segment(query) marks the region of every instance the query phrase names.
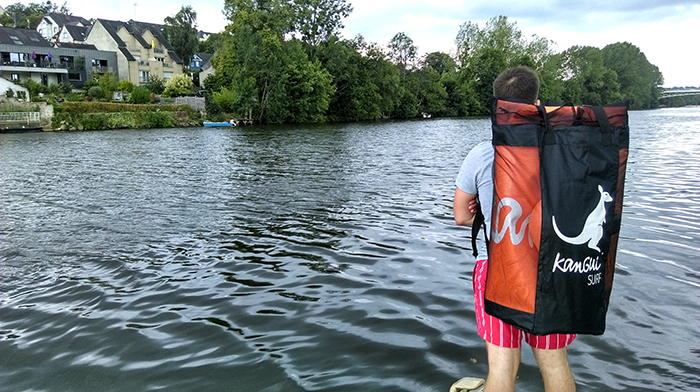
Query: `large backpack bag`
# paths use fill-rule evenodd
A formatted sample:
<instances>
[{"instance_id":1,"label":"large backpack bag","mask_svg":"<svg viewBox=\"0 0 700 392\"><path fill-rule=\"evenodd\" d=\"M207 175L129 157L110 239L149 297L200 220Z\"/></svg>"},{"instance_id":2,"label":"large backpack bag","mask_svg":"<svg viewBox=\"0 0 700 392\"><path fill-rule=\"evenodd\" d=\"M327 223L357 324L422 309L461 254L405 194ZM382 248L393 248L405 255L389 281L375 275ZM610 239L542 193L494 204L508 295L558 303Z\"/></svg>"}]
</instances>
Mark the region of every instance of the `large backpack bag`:
<instances>
[{"instance_id":1,"label":"large backpack bag","mask_svg":"<svg viewBox=\"0 0 700 392\"><path fill-rule=\"evenodd\" d=\"M491 102L491 112L494 150L494 197L488 268L485 295L485 309L487 313L532 334L570 333L599 335L603 333L612 285L622 208L623 192L629 141L628 111L627 103L604 107L568 106L545 107L494 98Z\"/></svg>"}]
</instances>

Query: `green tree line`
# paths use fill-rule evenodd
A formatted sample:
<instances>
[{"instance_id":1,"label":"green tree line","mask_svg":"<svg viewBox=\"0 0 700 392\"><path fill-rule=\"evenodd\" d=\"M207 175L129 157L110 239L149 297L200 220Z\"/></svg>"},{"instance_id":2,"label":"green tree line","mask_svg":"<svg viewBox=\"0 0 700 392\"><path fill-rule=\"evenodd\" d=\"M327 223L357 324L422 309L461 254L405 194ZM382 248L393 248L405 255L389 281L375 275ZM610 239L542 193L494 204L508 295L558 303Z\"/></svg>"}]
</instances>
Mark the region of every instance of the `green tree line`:
<instances>
[{"instance_id":1,"label":"green tree line","mask_svg":"<svg viewBox=\"0 0 700 392\"><path fill-rule=\"evenodd\" d=\"M492 82L500 72L512 66L525 65L537 71L542 81L540 99L565 103L599 105L628 99L632 109L657 108L664 77L636 46L625 42L612 44L601 49L588 46L575 46L557 53L554 42L538 36L527 38L504 16L495 17L481 27L471 22L463 23L456 37L457 54L453 56L438 52L418 57L416 45L405 33L397 33L386 46L366 42L362 35L346 40L339 36L343 20L353 9L343 0L225 0L224 13L230 22L224 33L214 36L218 50L212 60L216 72L203 82L215 104L223 111L236 116L251 116L261 123L298 123L320 121L356 121L386 118L410 118L426 114L433 116L466 116L487 114Z\"/></svg>"}]
</instances>

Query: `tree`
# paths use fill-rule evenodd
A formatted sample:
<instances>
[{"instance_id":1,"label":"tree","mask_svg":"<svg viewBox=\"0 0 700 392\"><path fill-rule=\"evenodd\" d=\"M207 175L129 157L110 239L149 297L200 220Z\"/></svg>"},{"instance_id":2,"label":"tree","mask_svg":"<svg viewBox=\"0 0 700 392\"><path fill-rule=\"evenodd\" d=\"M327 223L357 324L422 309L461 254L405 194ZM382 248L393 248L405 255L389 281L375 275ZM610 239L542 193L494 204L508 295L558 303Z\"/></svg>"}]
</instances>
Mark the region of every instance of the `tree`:
<instances>
[{"instance_id":1,"label":"tree","mask_svg":"<svg viewBox=\"0 0 700 392\"><path fill-rule=\"evenodd\" d=\"M219 48L223 45L223 41L230 37L224 33L216 33L210 35L205 41L199 42L198 47L198 52L212 54L216 53Z\"/></svg>"},{"instance_id":2,"label":"tree","mask_svg":"<svg viewBox=\"0 0 700 392\"><path fill-rule=\"evenodd\" d=\"M197 28L197 15L190 5L181 7L183 8L173 16L166 17L164 20L163 31L164 36L174 48L177 55L188 65L194 53L197 53L197 47L199 42Z\"/></svg>"},{"instance_id":3,"label":"tree","mask_svg":"<svg viewBox=\"0 0 700 392\"><path fill-rule=\"evenodd\" d=\"M556 86L554 82L558 74L552 68L554 54L552 41L535 36L528 40L522 35L515 22L510 23L506 16L499 16L488 21L482 30L476 23L468 22L462 25L455 41L458 49L457 55L462 81L468 84L467 90L472 90L477 96L477 100L470 105L470 114L488 114L488 104L492 91L492 84L498 74L508 68L521 65L529 66L539 73L545 87L543 91L550 95Z\"/></svg>"},{"instance_id":4,"label":"tree","mask_svg":"<svg viewBox=\"0 0 700 392\"><path fill-rule=\"evenodd\" d=\"M649 62L644 54L636 46L626 42L610 44L602 49L604 65L616 73L622 96L629 101L632 109L645 109L658 107L658 101L662 91L663 77L658 68Z\"/></svg>"},{"instance_id":5,"label":"tree","mask_svg":"<svg viewBox=\"0 0 700 392\"><path fill-rule=\"evenodd\" d=\"M421 113L438 114L445 112L448 95L447 91L441 80L441 75L433 67L426 66L417 72L418 80L418 85L415 91L415 94L418 100L418 109Z\"/></svg>"},{"instance_id":6,"label":"tree","mask_svg":"<svg viewBox=\"0 0 700 392\"><path fill-rule=\"evenodd\" d=\"M327 40L343 28L342 19L350 15L353 9L351 5L346 3L346 0L294 0L292 3L292 10L294 17L294 28L301 36L301 41L308 45L310 57L315 58L315 48L322 42Z\"/></svg>"},{"instance_id":7,"label":"tree","mask_svg":"<svg viewBox=\"0 0 700 392\"><path fill-rule=\"evenodd\" d=\"M616 73L604 65L602 50L588 46L573 46L561 54L561 61L564 83L564 88L562 94L563 101L575 104L602 105L613 103L622 99Z\"/></svg>"},{"instance_id":8,"label":"tree","mask_svg":"<svg viewBox=\"0 0 700 392\"><path fill-rule=\"evenodd\" d=\"M390 41L388 46L391 51L391 57L403 70L402 76L405 78L408 65L412 63L416 58L417 52L417 48L414 44L412 39L408 37L405 33L402 32L395 35Z\"/></svg>"},{"instance_id":9,"label":"tree","mask_svg":"<svg viewBox=\"0 0 700 392\"><path fill-rule=\"evenodd\" d=\"M374 82L374 77L369 59L358 52L354 41L341 40L335 36L319 45L318 56L324 67L332 77L332 83L335 91L329 104L329 119L333 121L349 121L372 120L380 118L382 114L381 108L382 98L378 87Z\"/></svg>"},{"instance_id":10,"label":"tree","mask_svg":"<svg viewBox=\"0 0 700 392\"><path fill-rule=\"evenodd\" d=\"M3 26L30 29L36 29L41 20L46 13L55 12L70 14L70 10L65 2L60 8L54 3L47 1L43 3L30 3L26 6L21 3L16 3L5 7L5 13L0 18L0 22Z\"/></svg>"},{"instance_id":11,"label":"tree","mask_svg":"<svg viewBox=\"0 0 700 392\"><path fill-rule=\"evenodd\" d=\"M293 123L322 122L326 120L325 114L329 106L330 100L335 90L331 83L332 77L321 65L319 61L310 61L299 40L292 40L284 43L283 65L280 82L276 89L271 90L267 104L269 111L266 121L276 123Z\"/></svg>"},{"instance_id":12,"label":"tree","mask_svg":"<svg viewBox=\"0 0 700 392\"><path fill-rule=\"evenodd\" d=\"M439 52L434 52L429 54L426 58L425 62L425 66L429 66L442 75L449 72L454 72L456 69L456 63L454 59L449 55L445 53Z\"/></svg>"}]
</instances>

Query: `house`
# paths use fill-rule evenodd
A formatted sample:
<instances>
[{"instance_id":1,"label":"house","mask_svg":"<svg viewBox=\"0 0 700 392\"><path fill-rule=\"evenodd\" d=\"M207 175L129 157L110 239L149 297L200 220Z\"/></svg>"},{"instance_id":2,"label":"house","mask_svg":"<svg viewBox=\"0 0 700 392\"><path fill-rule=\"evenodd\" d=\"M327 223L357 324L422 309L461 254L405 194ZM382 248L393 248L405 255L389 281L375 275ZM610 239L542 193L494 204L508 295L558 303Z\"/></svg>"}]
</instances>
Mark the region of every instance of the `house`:
<instances>
[{"instance_id":1,"label":"house","mask_svg":"<svg viewBox=\"0 0 700 392\"><path fill-rule=\"evenodd\" d=\"M92 25L88 20L81 17L57 13L46 13L38 25L36 29L42 36L46 40L51 42L56 40L56 37L63 26L72 26L86 28Z\"/></svg>"},{"instance_id":2,"label":"house","mask_svg":"<svg viewBox=\"0 0 700 392\"><path fill-rule=\"evenodd\" d=\"M212 34L212 33L201 31L203 30L199 30L197 33L199 41L206 41Z\"/></svg>"},{"instance_id":3,"label":"house","mask_svg":"<svg viewBox=\"0 0 700 392\"><path fill-rule=\"evenodd\" d=\"M189 66L190 70L201 71L203 66L210 60L213 55L212 54L202 53L195 53L190 61Z\"/></svg>"},{"instance_id":4,"label":"house","mask_svg":"<svg viewBox=\"0 0 700 392\"><path fill-rule=\"evenodd\" d=\"M86 81L91 79L93 75L109 71L117 73L117 57L115 53L97 50L95 46L67 44L54 47L35 30L0 27L0 77L18 83L30 78L46 86L63 82L70 83L75 88L81 88Z\"/></svg>"},{"instance_id":5,"label":"house","mask_svg":"<svg viewBox=\"0 0 700 392\"><path fill-rule=\"evenodd\" d=\"M208 76L214 74L215 70L211 61L213 57L213 55L209 55L209 57L203 64L200 71L198 80L199 82L198 86L202 86L204 84L202 84Z\"/></svg>"},{"instance_id":6,"label":"house","mask_svg":"<svg viewBox=\"0 0 700 392\"><path fill-rule=\"evenodd\" d=\"M167 80L176 75L182 74L183 61L178 57L173 48L162 34L162 25L131 21L125 22L102 19L97 19L89 32L85 42L93 45L103 51L115 52L117 57L118 80L130 80L134 85L141 85L147 83L150 76L154 76Z\"/></svg>"},{"instance_id":7,"label":"house","mask_svg":"<svg viewBox=\"0 0 700 392\"><path fill-rule=\"evenodd\" d=\"M54 37L55 42L66 43L84 43L86 38L92 26L86 26L65 25L60 27L58 33Z\"/></svg>"}]
</instances>

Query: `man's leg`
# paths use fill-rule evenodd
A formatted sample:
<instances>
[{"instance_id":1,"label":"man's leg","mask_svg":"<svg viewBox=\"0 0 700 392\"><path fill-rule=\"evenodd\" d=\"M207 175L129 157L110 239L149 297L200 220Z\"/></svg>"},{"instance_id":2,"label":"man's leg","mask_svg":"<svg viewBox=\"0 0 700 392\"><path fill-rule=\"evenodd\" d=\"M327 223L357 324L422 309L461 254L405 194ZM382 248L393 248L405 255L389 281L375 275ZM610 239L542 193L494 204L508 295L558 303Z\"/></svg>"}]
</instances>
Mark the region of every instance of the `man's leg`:
<instances>
[{"instance_id":1,"label":"man's leg","mask_svg":"<svg viewBox=\"0 0 700 392\"><path fill-rule=\"evenodd\" d=\"M576 388L573 377L568 362L566 348L555 349L555 350L540 349L533 347L533 352L544 380L545 388L545 392L575 392Z\"/></svg>"},{"instance_id":2,"label":"man's leg","mask_svg":"<svg viewBox=\"0 0 700 392\"><path fill-rule=\"evenodd\" d=\"M475 311L478 330L479 335L484 339L486 343L488 362L488 372L484 392L513 392L520 362L522 332L498 319L487 314L484 309L484 295L487 267L487 260L476 261L473 277Z\"/></svg>"},{"instance_id":3,"label":"man's leg","mask_svg":"<svg viewBox=\"0 0 700 392\"><path fill-rule=\"evenodd\" d=\"M515 387L515 382L520 362L521 352L521 348L511 348L499 347L486 341L488 360L488 374L485 385L484 392L507 392L514 391Z\"/></svg>"}]
</instances>

